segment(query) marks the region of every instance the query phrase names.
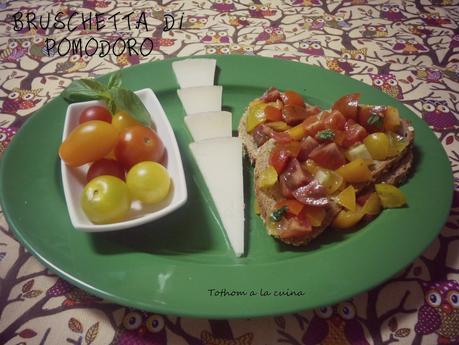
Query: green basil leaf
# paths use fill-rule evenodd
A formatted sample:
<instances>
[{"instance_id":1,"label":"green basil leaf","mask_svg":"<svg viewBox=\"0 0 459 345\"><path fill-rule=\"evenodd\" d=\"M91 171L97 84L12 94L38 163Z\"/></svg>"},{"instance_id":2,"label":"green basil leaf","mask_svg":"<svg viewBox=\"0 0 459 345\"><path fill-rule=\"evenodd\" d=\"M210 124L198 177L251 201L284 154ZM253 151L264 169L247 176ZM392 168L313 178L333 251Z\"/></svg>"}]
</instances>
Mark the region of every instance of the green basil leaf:
<instances>
[{"instance_id":1,"label":"green basil leaf","mask_svg":"<svg viewBox=\"0 0 459 345\"><path fill-rule=\"evenodd\" d=\"M110 78L108 82L107 87L109 89L113 88L117 88L121 87L122 82L121 78L121 74L120 71L118 71L116 72L111 74Z\"/></svg>"},{"instance_id":2,"label":"green basil leaf","mask_svg":"<svg viewBox=\"0 0 459 345\"><path fill-rule=\"evenodd\" d=\"M382 117L380 116L376 113L371 113L367 120L367 124L370 125L374 125L378 127L380 127L382 124Z\"/></svg>"},{"instance_id":3,"label":"green basil leaf","mask_svg":"<svg viewBox=\"0 0 459 345\"><path fill-rule=\"evenodd\" d=\"M116 107L116 111L124 111L128 112L131 116L139 122L147 126L152 126L152 121L149 113L140 99L133 91L127 89L121 88L113 88L109 90L112 99L115 103Z\"/></svg>"},{"instance_id":4,"label":"green basil leaf","mask_svg":"<svg viewBox=\"0 0 459 345\"><path fill-rule=\"evenodd\" d=\"M64 99L70 102L79 102L92 100L96 100L100 99L102 95L106 90L105 86L99 82L95 80L87 79L74 80L64 91L63 94Z\"/></svg>"},{"instance_id":5,"label":"green basil leaf","mask_svg":"<svg viewBox=\"0 0 459 345\"><path fill-rule=\"evenodd\" d=\"M317 139L324 140L333 140L335 137L335 133L330 129L327 129L317 132L316 137Z\"/></svg>"},{"instance_id":6,"label":"green basil leaf","mask_svg":"<svg viewBox=\"0 0 459 345\"><path fill-rule=\"evenodd\" d=\"M288 206L284 206L282 207L277 209L272 212L270 216L270 219L275 222L279 222L282 218L285 213L288 209Z\"/></svg>"}]
</instances>

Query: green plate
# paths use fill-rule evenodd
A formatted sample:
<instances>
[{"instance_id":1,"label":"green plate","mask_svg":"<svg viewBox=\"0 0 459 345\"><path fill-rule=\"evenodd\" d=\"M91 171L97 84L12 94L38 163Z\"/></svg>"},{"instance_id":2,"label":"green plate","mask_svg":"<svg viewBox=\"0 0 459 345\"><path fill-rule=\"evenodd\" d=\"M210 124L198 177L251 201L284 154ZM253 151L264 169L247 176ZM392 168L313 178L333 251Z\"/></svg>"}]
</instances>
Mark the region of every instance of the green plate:
<instances>
[{"instance_id":1,"label":"green plate","mask_svg":"<svg viewBox=\"0 0 459 345\"><path fill-rule=\"evenodd\" d=\"M176 94L177 84L169 60L144 64L123 70L123 84L134 90L150 87L154 90L168 115L175 131L184 162L189 197L185 206L163 219L137 228L109 233L94 234L78 232L71 225L64 198L58 155L67 103L59 96L32 116L15 137L1 162L0 179L0 200L7 219L17 238L43 263L65 279L93 294L121 304L156 312L189 316L216 318L249 317L292 312L334 303L371 288L385 280L416 258L438 234L447 216L452 196L452 174L446 154L431 130L419 118L400 103L376 89L350 78L319 68L293 62L250 56L216 56L218 68L217 83L224 86L223 97L224 109L233 111L233 129L237 128L239 119L249 101L271 86L300 91L309 102L326 107L343 94L360 91L363 103L392 105L399 108L403 117L411 120L416 132L414 174L402 188L408 199L408 208L386 210L372 222L358 231L347 233L327 232L305 249L301 250L282 245L267 235L261 221L254 211L254 198L251 167L245 163L246 224L246 257L235 258L226 240L214 206L201 176L188 148L191 137L184 125L184 112Z\"/></svg>"}]
</instances>

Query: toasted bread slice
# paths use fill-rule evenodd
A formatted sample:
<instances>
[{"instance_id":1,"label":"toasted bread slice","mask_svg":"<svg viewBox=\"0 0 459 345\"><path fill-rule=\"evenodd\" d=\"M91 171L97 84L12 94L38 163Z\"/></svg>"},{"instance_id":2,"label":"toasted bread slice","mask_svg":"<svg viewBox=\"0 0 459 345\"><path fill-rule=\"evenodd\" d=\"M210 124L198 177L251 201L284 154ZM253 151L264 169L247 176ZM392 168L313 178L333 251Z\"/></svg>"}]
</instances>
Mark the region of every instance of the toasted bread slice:
<instances>
[{"instance_id":1,"label":"toasted bread slice","mask_svg":"<svg viewBox=\"0 0 459 345\"><path fill-rule=\"evenodd\" d=\"M311 232L301 239L286 239L280 237L280 232L275 227L271 226L269 219L271 214L275 209L275 203L283 197L277 184L270 188L259 188L257 182L259 179L261 174L269 165L269 157L271 152L275 145L275 141L272 138L258 149L254 172L255 180L255 190L256 200L260 211L260 215L266 226L266 229L269 235L279 239L283 242L291 245L300 246L305 246L312 240L321 234L332 222L334 218L340 210L340 207L332 201L328 207L325 219L320 227L313 227Z\"/></svg>"},{"instance_id":2,"label":"toasted bread slice","mask_svg":"<svg viewBox=\"0 0 459 345\"><path fill-rule=\"evenodd\" d=\"M246 127L247 119L247 108L240 120L238 128L238 135L241 139L243 144L244 152L248 157L252 165L254 165L258 154L258 148L251 134L247 132L247 125Z\"/></svg>"}]
</instances>

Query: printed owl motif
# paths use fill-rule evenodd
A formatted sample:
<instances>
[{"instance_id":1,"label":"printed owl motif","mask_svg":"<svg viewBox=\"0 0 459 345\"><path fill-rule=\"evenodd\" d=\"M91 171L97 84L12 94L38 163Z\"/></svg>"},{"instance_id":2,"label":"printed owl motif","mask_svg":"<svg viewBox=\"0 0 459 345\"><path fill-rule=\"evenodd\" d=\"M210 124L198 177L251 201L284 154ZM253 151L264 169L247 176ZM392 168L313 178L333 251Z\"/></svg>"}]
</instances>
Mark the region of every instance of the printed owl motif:
<instances>
[{"instance_id":1,"label":"printed owl motif","mask_svg":"<svg viewBox=\"0 0 459 345\"><path fill-rule=\"evenodd\" d=\"M14 88L13 92L9 93L7 97L3 102L1 110L3 112L13 114L20 110L24 110L32 108L41 101L37 98L42 89L24 89Z\"/></svg>"},{"instance_id":2,"label":"printed owl motif","mask_svg":"<svg viewBox=\"0 0 459 345\"><path fill-rule=\"evenodd\" d=\"M337 15L326 15L325 17L324 15L325 26L327 26L331 28L338 29L348 28L351 26L345 21L344 17Z\"/></svg>"},{"instance_id":3,"label":"printed owl motif","mask_svg":"<svg viewBox=\"0 0 459 345\"><path fill-rule=\"evenodd\" d=\"M402 99L403 95L402 90L394 74L387 73L389 74L369 74L372 80L372 85L377 88L381 90L387 94L393 97L398 99Z\"/></svg>"},{"instance_id":4,"label":"printed owl motif","mask_svg":"<svg viewBox=\"0 0 459 345\"><path fill-rule=\"evenodd\" d=\"M67 61L66 61L62 63L57 63L56 68L56 72L59 73L71 73L79 71L85 68L91 59L91 56L84 55L82 56L76 54L69 57L68 57Z\"/></svg>"},{"instance_id":5,"label":"printed owl motif","mask_svg":"<svg viewBox=\"0 0 459 345\"><path fill-rule=\"evenodd\" d=\"M320 0L287 0L286 3L291 6L320 6L322 5L322 1Z\"/></svg>"},{"instance_id":6,"label":"printed owl motif","mask_svg":"<svg viewBox=\"0 0 459 345\"><path fill-rule=\"evenodd\" d=\"M158 314L154 314L132 310L128 310L123 317L122 321L115 333L115 336L110 345L133 345L135 344L150 345L167 344L167 336L165 324L163 316Z\"/></svg>"},{"instance_id":7,"label":"printed owl motif","mask_svg":"<svg viewBox=\"0 0 459 345\"><path fill-rule=\"evenodd\" d=\"M325 20L320 16L309 16L304 18L304 28L308 30L323 30L323 29L325 25Z\"/></svg>"},{"instance_id":8,"label":"printed owl motif","mask_svg":"<svg viewBox=\"0 0 459 345\"><path fill-rule=\"evenodd\" d=\"M366 0L344 0L343 3L345 5L365 5L369 2Z\"/></svg>"},{"instance_id":9,"label":"printed owl motif","mask_svg":"<svg viewBox=\"0 0 459 345\"><path fill-rule=\"evenodd\" d=\"M151 9L150 13L151 17L157 20L163 21L164 19L164 10L162 6L158 4L155 3Z\"/></svg>"},{"instance_id":10,"label":"printed owl motif","mask_svg":"<svg viewBox=\"0 0 459 345\"><path fill-rule=\"evenodd\" d=\"M424 99L422 102L422 116L425 121L436 130L441 130L452 127L458 125L458 120L455 114L449 109L448 104L446 100L432 99ZM458 318L459 316L459 310L458 312Z\"/></svg>"},{"instance_id":11,"label":"printed owl motif","mask_svg":"<svg viewBox=\"0 0 459 345\"><path fill-rule=\"evenodd\" d=\"M230 43L230 39L228 36L226 31L223 31L217 32L209 30L201 40L202 43L211 44L216 44L220 43L221 44L225 44Z\"/></svg>"},{"instance_id":12,"label":"printed owl motif","mask_svg":"<svg viewBox=\"0 0 459 345\"><path fill-rule=\"evenodd\" d=\"M435 82L440 83L442 80L442 73L439 69L427 67L419 67L415 71L411 72L418 78L425 81L430 82Z\"/></svg>"},{"instance_id":13,"label":"printed owl motif","mask_svg":"<svg viewBox=\"0 0 459 345\"><path fill-rule=\"evenodd\" d=\"M8 145L11 141L11 140L16 133L16 128L12 127L0 127L0 154L4 151L5 151Z\"/></svg>"},{"instance_id":14,"label":"printed owl motif","mask_svg":"<svg viewBox=\"0 0 459 345\"><path fill-rule=\"evenodd\" d=\"M33 60L41 61L42 58L48 56L44 38L40 36L36 36L31 40L31 45L28 52L31 58L35 59ZM50 53L54 50L52 49L51 48Z\"/></svg>"},{"instance_id":15,"label":"printed owl motif","mask_svg":"<svg viewBox=\"0 0 459 345\"><path fill-rule=\"evenodd\" d=\"M301 43L299 47L299 51L309 55L316 56L324 56L324 51L319 40L309 39L302 42Z\"/></svg>"},{"instance_id":16,"label":"printed owl motif","mask_svg":"<svg viewBox=\"0 0 459 345\"><path fill-rule=\"evenodd\" d=\"M262 32L256 37L255 41L258 42L263 42L267 44L271 44L278 43L284 41L286 37L282 28L278 26L264 26L263 28L263 32Z\"/></svg>"},{"instance_id":17,"label":"printed owl motif","mask_svg":"<svg viewBox=\"0 0 459 345\"><path fill-rule=\"evenodd\" d=\"M456 33L451 39L449 47L449 49L453 49L459 47L459 33Z\"/></svg>"},{"instance_id":18,"label":"printed owl motif","mask_svg":"<svg viewBox=\"0 0 459 345\"><path fill-rule=\"evenodd\" d=\"M253 340L253 333L247 333L239 337L232 339L224 339L218 338L206 331L201 332L201 340L203 345L251 345Z\"/></svg>"},{"instance_id":19,"label":"printed owl motif","mask_svg":"<svg viewBox=\"0 0 459 345\"><path fill-rule=\"evenodd\" d=\"M420 17L427 25L432 26L442 26L446 24L451 24L451 21L447 18L443 17L438 13L431 13L425 12L427 13L422 13L421 12Z\"/></svg>"},{"instance_id":20,"label":"printed owl motif","mask_svg":"<svg viewBox=\"0 0 459 345\"><path fill-rule=\"evenodd\" d=\"M342 48L341 51L341 57L347 59L361 60L365 60L367 53L367 48L353 49L346 49Z\"/></svg>"},{"instance_id":21,"label":"printed owl motif","mask_svg":"<svg viewBox=\"0 0 459 345\"><path fill-rule=\"evenodd\" d=\"M268 5L254 4L248 7L249 15L254 18L262 18L272 16L276 14L276 10L271 9Z\"/></svg>"},{"instance_id":22,"label":"printed owl motif","mask_svg":"<svg viewBox=\"0 0 459 345\"><path fill-rule=\"evenodd\" d=\"M423 284L425 299L425 303L418 311L418 321L415 326L415 332L422 335L425 335L434 333L438 335L438 344L447 344L459 341L459 282L451 280L427 284Z\"/></svg>"},{"instance_id":23,"label":"printed owl motif","mask_svg":"<svg viewBox=\"0 0 459 345\"><path fill-rule=\"evenodd\" d=\"M354 344L365 345L369 345L366 339L363 327L356 317L356 309L353 303L349 302L344 302L334 306L325 307L314 310L314 315L311 320L308 328L303 336L302 341L304 345L331 344L350 345Z\"/></svg>"},{"instance_id":24,"label":"printed owl motif","mask_svg":"<svg viewBox=\"0 0 459 345\"><path fill-rule=\"evenodd\" d=\"M208 21L208 17L198 16L187 16L184 21L182 25L183 29L201 29L205 27Z\"/></svg>"},{"instance_id":25,"label":"printed owl motif","mask_svg":"<svg viewBox=\"0 0 459 345\"><path fill-rule=\"evenodd\" d=\"M84 291L80 289L75 287L69 283L62 279L58 278L54 285L47 290L46 295L49 297L59 297L64 296L65 298L62 303L62 306L70 307L79 304L87 304L95 302L101 300L101 299L90 295Z\"/></svg>"},{"instance_id":26,"label":"printed owl motif","mask_svg":"<svg viewBox=\"0 0 459 345\"><path fill-rule=\"evenodd\" d=\"M381 5L380 18L392 21L400 21L404 19L406 19L406 17L401 11L400 7L397 5L391 5L387 4L382 6Z\"/></svg>"},{"instance_id":27,"label":"printed owl motif","mask_svg":"<svg viewBox=\"0 0 459 345\"><path fill-rule=\"evenodd\" d=\"M7 45L5 49L0 50L0 61L5 62L16 62L25 55L28 51L31 45L30 39L26 38L22 39L9 39Z\"/></svg>"},{"instance_id":28,"label":"printed owl motif","mask_svg":"<svg viewBox=\"0 0 459 345\"><path fill-rule=\"evenodd\" d=\"M397 39L395 44L394 45L392 50L397 51L403 54L415 54L419 52L423 52L428 51L428 48L422 44L417 42L414 40Z\"/></svg>"},{"instance_id":29,"label":"printed owl motif","mask_svg":"<svg viewBox=\"0 0 459 345\"><path fill-rule=\"evenodd\" d=\"M416 25L418 24L410 25L412 24L408 25L408 30L413 34L417 36L424 37L428 37L432 35L432 30L427 29L425 25Z\"/></svg>"},{"instance_id":30,"label":"printed owl motif","mask_svg":"<svg viewBox=\"0 0 459 345\"><path fill-rule=\"evenodd\" d=\"M228 19L228 21L231 26L238 27L244 27L250 24L246 16L240 16L230 15Z\"/></svg>"},{"instance_id":31,"label":"printed owl motif","mask_svg":"<svg viewBox=\"0 0 459 345\"><path fill-rule=\"evenodd\" d=\"M385 25L364 25L360 30L361 33L363 37L368 38L372 38L387 37L388 33L388 31Z\"/></svg>"},{"instance_id":32,"label":"printed owl motif","mask_svg":"<svg viewBox=\"0 0 459 345\"><path fill-rule=\"evenodd\" d=\"M227 54L248 55L254 55L254 51L253 46L249 45L237 44L228 44L226 45L210 45L206 46L206 54L221 54L225 55Z\"/></svg>"},{"instance_id":33,"label":"printed owl motif","mask_svg":"<svg viewBox=\"0 0 459 345\"><path fill-rule=\"evenodd\" d=\"M235 3L234 5L233 0L214 0L214 2L212 4L211 9L216 10L220 12L230 12L236 10Z\"/></svg>"},{"instance_id":34,"label":"printed owl motif","mask_svg":"<svg viewBox=\"0 0 459 345\"><path fill-rule=\"evenodd\" d=\"M109 1L97 0L83 0L82 7L88 9L93 9L93 10L97 8L105 8L109 6Z\"/></svg>"},{"instance_id":35,"label":"printed owl motif","mask_svg":"<svg viewBox=\"0 0 459 345\"><path fill-rule=\"evenodd\" d=\"M326 58L326 66L331 70L340 73L348 74L354 70L354 64L351 64L346 58L340 57L342 58Z\"/></svg>"}]
</instances>

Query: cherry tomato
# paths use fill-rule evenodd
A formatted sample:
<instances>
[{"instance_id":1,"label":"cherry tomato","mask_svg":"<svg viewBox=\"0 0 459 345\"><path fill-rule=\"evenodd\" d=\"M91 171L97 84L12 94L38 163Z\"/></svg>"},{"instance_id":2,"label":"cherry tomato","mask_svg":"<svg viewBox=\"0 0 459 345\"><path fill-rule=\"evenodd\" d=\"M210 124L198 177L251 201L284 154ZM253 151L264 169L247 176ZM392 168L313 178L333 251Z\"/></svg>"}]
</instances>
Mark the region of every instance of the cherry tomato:
<instances>
[{"instance_id":1,"label":"cherry tomato","mask_svg":"<svg viewBox=\"0 0 459 345\"><path fill-rule=\"evenodd\" d=\"M350 119L346 121L345 128L345 136L341 144L343 147L348 148L352 146L358 142L360 142L367 137L368 133L365 128L354 121Z\"/></svg>"},{"instance_id":2,"label":"cherry tomato","mask_svg":"<svg viewBox=\"0 0 459 345\"><path fill-rule=\"evenodd\" d=\"M146 161L137 164L131 168L127 175L127 185L132 196L137 199L145 203L152 204L157 203L165 199L169 192L171 183L169 175L167 171L161 164L155 162Z\"/></svg>"},{"instance_id":3,"label":"cherry tomato","mask_svg":"<svg viewBox=\"0 0 459 345\"><path fill-rule=\"evenodd\" d=\"M302 124L305 128L306 129L306 133L310 136L315 137L318 131L325 129L325 126L323 121L321 121L317 115L312 115L305 119Z\"/></svg>"},{"instance_id":4,"label":"cherry tomato","mask_svg":"<svg viewBox=\"0 0 459 345\"><path fill-rule=\"evenodd\" d=\"M99 176L90 181L84 188L80 201L81 206L86 215L93 223L102 224L117 222L123 220L130 208L130 200L128 188L124 182L118 178L113 176Z\"/></svg>"},{"instance_id":5,"label":"cherry tomato","mask_svg":"<svg viewBox=\"0 0 459 345\"><path fill-rule=\"evenodd\" d=\"M340 111L334 110L330 113L327 112L323 118L324 126L329 129L336 130L344 130L346 119L341 113Z\"/></svg>"},{"instance_id":6,"label":"cherry tomato","mask_svg":"<svg viewBox=\"0 0 459 345\"><path fill-rule=\"evenodd\" d=\"M388 137L385 133L381 132L377 132L369 135L364 139L364 143L367 148L373 159L378 160L384 160L389 157L390 149L390 142Z\"/></svg>"},{"instance_id":7,"label":"cherry tomato","mask_svg":"<svg viewBox=\"0 0 459 345\"><path fill-rule=\"evenodd\" d=\"M125 171L122 165L117 160L103 158L97 161L93 162L88 171L86 177L87 182L91 181L93 178L104 175L108 175L117 177L121 179L121 180L125 180Z\"/></svg>"},{"instance_id":8,"label":"cherry tomato","mask_svg":"<svg viewBox=\"0 0 459 345\"><path fill-rule=\"evenodd\" d=\"M76 167L105 157L116 145L118 138L118 132L112 125L103 121L95 120L82 123L73 130L60 146L59 151L59 155L64 162L69 166Z\"/></svg>"},{"instance_id":9,"label":"cherry tomato","mask_svg":"<svg viewBox=\"0 0 459 345\"><path fill-rule=\"evenodd\" d=\"M305 108L296 104L288 104L283 107L282 114L282 119L289 125L295 125L299 124L306 119L308 115L307 114Z\"/></svg>"},{"instance_id":10,"label":"cherry tomato","mask_svg":"<svg viewBox=\"0 0 459 345\"><path fill-rule=\"evenodd\" d=\"M296 92L294 91L288 90L281 94L281 98L284 104L287 105L295 105L304 107L304 100L302 96Z\"/></svg>"},{"instance_id":11,"label":"cherry tomato","mask_svg":"<svg viewBox=\"0 0 459 345\"><path fill-rule=\"evenodd\" d=\"M140 126L134 126L127 128L121 132L118 142L115 148L115 153L117 160L121 162L124 167L128 169L139 162L148 161L161 162L164 156L165 150L163 143L154 130Z\"/></svg>"},{"instance_id":12,"label":"cherry tomato","mask_svg":"<svg viewBox=\"0 0 459 345\"><path fill-rule=\"evenodd\" d=\"M267 120L272 122L275 121L282 121L282 111L279 109L273 106L268 105L264 110L265 116Z\"/></svg>"},{"instance_id":13,"label":"cherry tomato","mask_svg":"<svg viewBox=\"0 0 459 345\"><path fill-rule=\"evenodd\" d=\"M346 163L345 157L343 153L339 149L336 143L328 143L330 144L323 145L316 148L309 154L309 158L316 162L320 166L324 168L334 170Z\"/></svg>"},{"instance_id":14,"label":"cherry tomato","mask_svg":"<svg viewBox=\"0 0 459 345\"><path fill-rule=\"evenodd\" d=\"M340 111L346 118L355 119L353 120L357 119L358 111L358 105L360 97L360 93L353 93L344 96L339 99L333 104L332 109Z\"/></svg>"},{"instance_id":15,"label":"cherry tomato","mask_svg":"<svg viewBox=\"0 0 459 345\"><path fill-rule=\"evenodd\" d=\"M104 121L110 123L112 122L112 116L108 109L102 106L92 106L83 110L83 111L80 115L79 119L79 123L81 124L88 121L97 120Z\"/></svg>"},{"instance_id":16,"label":"cherry tomato","mask_svg":"<svg viewBox=\"0 0 459 345\"><path fill-rule=\"evenodd\" d=\"M137 121L128 113L124 111L120 111L114 114L112 121L112 125L120 132L127 128L137 125L142 125Z\"/></svg>"},{"instance_id":17,"label":"cherry tomato","mask_svg":"<svg viewBox=\"0 0 459 345\"><path fill-rule=\"evenodd\" d=\"M282 173L286 166L290 158L296 158L301 150L301 143L297 141L293 141L288 143L280 143L275 146L270 155L269 160L269 164L273 166L276 170L278 174Z\"/></svg>"}]
</instances>

